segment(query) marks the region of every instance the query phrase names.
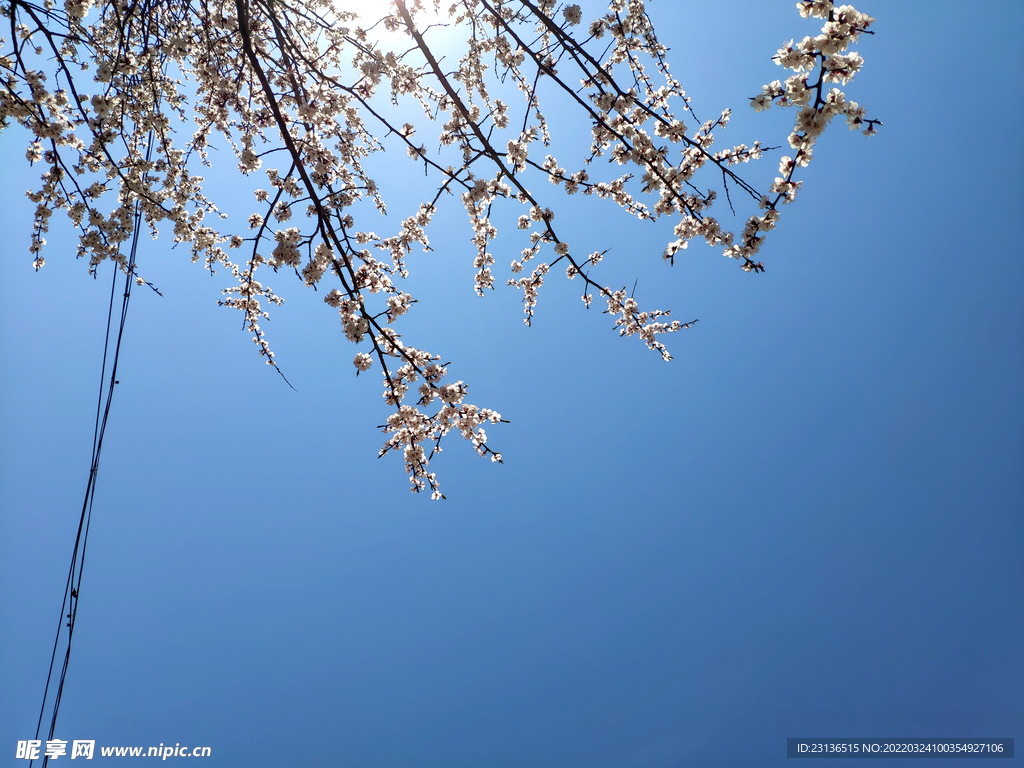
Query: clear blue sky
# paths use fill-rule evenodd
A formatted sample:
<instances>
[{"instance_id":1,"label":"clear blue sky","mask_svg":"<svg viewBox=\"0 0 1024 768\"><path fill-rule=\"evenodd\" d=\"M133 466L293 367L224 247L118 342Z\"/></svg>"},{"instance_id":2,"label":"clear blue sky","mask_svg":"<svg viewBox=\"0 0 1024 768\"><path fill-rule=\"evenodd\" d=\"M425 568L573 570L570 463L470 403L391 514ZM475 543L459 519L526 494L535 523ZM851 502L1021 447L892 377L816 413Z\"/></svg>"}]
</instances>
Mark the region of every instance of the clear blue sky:
<instances>
[{"instance_id":1,"label":"clear blue sky","mask_svg":"<svg viewBox=\"0 0 1024 768\"><path fill-rule=\"evenodd\" d=\"M434 253L410 258L418 303L404 325L411 343L430 337L479 405L494 407L513 423L488 431L506 464L492 465L453 440L436 465L448 502L409 494L398 456L376 460L384 411L377 372L357 379L334 312L283 274L274 285L287 299L266 326L295 393L261 363L234 313L214 306L227 277L208 277L165 241L143 241L139 261L164 294L134 293L99 483L72 661L56 736L108 745L209 744L212 766L600 766L630 768L784 765L786 736L1008 737L1024 738L1024 279L1021 274L1023 49L997 28L1016 15L1017 4L897 3L874 0L857 7L878 17L877 34L858 45L867 65L846 91L886 124L871 141L837 124L824 135L800 196L762 252L768 273L747 276L713 250L693 245L672 269L659 261L668 228L639 229L607 208L582 208L568 227L576 241L610 248L607 274L637 287L640 301L699 324L669 339L672 363L613 333L607 316L583 310L574 285L553 274L531 330L523 326L518 294L502 287L482 300L473 295L469 230L457 203L433 227ZM87 472L109 274L91 282L56 220L44 271L31 272L23 136L1 133L0 339L0 765L14 765L15 740L32 737ZM815 32L789 2L710 4L654 3L679 76L703 116L733 106L729 138L782 143L792 112L755 115L745 100L782 73L768 58L786 40ZM521 245L512 232L498 243L498 277Z\"/></svg>"}]
</instances>

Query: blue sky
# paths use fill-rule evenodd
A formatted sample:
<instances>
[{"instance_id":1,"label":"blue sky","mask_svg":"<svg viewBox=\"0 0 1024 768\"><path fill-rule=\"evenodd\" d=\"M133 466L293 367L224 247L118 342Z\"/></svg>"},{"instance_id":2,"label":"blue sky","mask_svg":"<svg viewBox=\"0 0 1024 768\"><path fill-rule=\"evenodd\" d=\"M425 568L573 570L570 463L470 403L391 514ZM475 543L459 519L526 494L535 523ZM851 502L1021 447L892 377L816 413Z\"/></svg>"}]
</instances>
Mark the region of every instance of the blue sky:
<instances>
[{"instance_id":1,"label":"blue sky","mask_svg":"<svg viewBox=\"0 0 1024 768\"><path fill-rule=\"evenodd\" d=\"M353 376L352 353L330 308L282 275L274 285L287 299L266 326L294 393L260 361L234 313L214 305L227 278L209 277L163 240L142 242L139 262L165 295L134 293L100 475L74 649L56 735L111 745L200 744L212 746L211 766L651 766L782 765L787 736L1024 737L1024 521L1024 292L1017 227L1022 217L1021 48L992 32L1017 7L998 2L981 15L959 5L873 2L857 7L877 17L877 34L858 45L867 65L846 91L886 124L874 140L833 125L817 147L802 192L762 251L767 273L746 275L713 250L693 245L671 269L659 259L669 228L641 228L601 206L565 209L571 239L610 248L606 275L636 286L642 304L699 324L667 340L676 359L666 364L636 341L617 338L606 315L582 309L574 284L552 275L529 330L511 288L476 298L468 230L457 204L432 224L433 253L410 258L416 304L405 326L410 342L428 338L470 388L470 401L499 410L512 423L487 430L506 463L493 465L452 441L436 465L448 502L409 495L398 457L376 458L384 411L377 375ZM30 270L23 136L0 133L3 174L0 277L0 628L0 760L13 765L14 743L32 735L87 473L109 277L91 282L55 223L43 272ZM752 113L744 100L782 72L768 60L781 43L816 30L787 3L698 8L666 2L651 6L680 77L703 117L731 105L736 116L724 138L782 143L792 112ZM511 231L499 249L497 276L521 246Z\"/></svg>"}]
</instances>

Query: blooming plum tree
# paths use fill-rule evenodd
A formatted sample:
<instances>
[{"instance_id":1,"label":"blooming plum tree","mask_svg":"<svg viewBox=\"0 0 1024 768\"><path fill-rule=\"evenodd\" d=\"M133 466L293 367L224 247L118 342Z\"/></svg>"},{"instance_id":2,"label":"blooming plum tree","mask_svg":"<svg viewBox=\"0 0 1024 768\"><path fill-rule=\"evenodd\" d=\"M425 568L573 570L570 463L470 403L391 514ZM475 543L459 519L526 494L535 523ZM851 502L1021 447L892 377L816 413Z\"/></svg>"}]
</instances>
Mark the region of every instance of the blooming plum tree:
<instances>
[{"instance_id":1,"label":"blooming plum tree","mask_svg":"<svg viewBox=\"0 0 1024 768\"><path fill-rule=\"evenodd\" d=\"M501 462L484 429L502 420L497 412L469 404L464 381L450 382L440 355L405 343L395 326L416 300L400 286L413 248L429 248L427 229L443 196L458 192L471 224L477 294L494 287L495 203L522 206L517 225L529 242L512 263L508 284L522 291L529 325L545 278L555 266L581 282L585 306L600 296L621 336L636 336L668 361L663 335L689 327L660 310L641 310L633 296L606 285L597 277L603 253L581 254L558 233L554 212L529 185L542 178L565 192L606 199L643 222L674 217L674 237L663 252L667 261L700 237L749 272L764 271L756 256L801 186L796 169L808 166L817 137L837 117L869 136L881 125L842 92L863 64L850 47L875 19L827 0L797 3L800 16L821 20L820 34L785 44L773 59L791 74L766 86L751 101L752 108L796 107L795 123L777 177L764 194L738 174L738 166L763 156L761 142L714 150L715 133L729 122L730 111L701 122L668 64L643 0L617 0L585 25L582 7L549 0L463 0L426 9L418 0L395 0L381 19L364 27L342 0L2 0L0 7L10 31L0 41L0 128L17 122L32 135L25 157L42 168L41 184L28 195L37 204L29 249L39 270L52 214L62 210L78 233L78 252L93 273L108 259L142 285L146 280L122 248L142 225L156 237L161 229L211 271L223 269L234 277L221 303L240 311L260 354L277 367L261 322L281 299L265 281L268 271L292 270L307 287L325 286L325 302L338 311L346 337L358 347L353 362L358 374L380 364L389 415L382 454L401 449L413 489L442 497L429 463L447 434L458 431L482 455ZM397 143L432 180L417 209L392 233L378 236L365 223L367 202L383 214L387 202L366 167L367 157ZM228 223L196 172L213 163L215 142L231 148L239 173L253 181L254 208L242 229ZM553 94L590 123L592 140L570 170L551 154L551 127L541 104ZM696 186L703 172L745 193L758 208L739 232L728 231L710 212L717 193ZM437 53L438 20L467 38L456 56ZM594 161L603 157L626 169L622 175L598 178ZM417 127L402 117L411 103L422 116Z\"/></svg>"}]
</instances>

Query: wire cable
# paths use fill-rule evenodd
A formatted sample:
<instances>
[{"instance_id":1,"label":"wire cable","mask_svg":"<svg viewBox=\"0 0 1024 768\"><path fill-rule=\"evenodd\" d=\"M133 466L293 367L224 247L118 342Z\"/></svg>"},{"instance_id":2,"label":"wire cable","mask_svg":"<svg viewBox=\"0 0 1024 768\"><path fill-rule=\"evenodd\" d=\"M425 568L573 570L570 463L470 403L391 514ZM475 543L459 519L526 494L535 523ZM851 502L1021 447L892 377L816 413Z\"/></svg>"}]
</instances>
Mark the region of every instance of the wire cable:
<instances>
[{"instance_id":1,"label":"wire cable","mask_svg":"<svg viewBox=\"0 0 1024 768\"><path fill-rule=\"evenodd\" d=\"M62 635L66 636L63 660L52 705L47 741L53 738L70 659L72 639L76 620L101 452L115 387L118 383L117 368L135 274L136 255L142 220L141 206L136 202L134 216L134 227L128 264L125 268L125 283L117 331L108 379L107 363L110 352L114 302L119 268L115 262L108 313L93 440L91 466L74 546L56 635L35 736L39 740ZM148 162L151 156L153 139L152 131L149 137L146 156ZM42 768L48 766L49 756L44 754ZM34 760L30 760L29 768L33 765Z\"/></svg>"}]
</instances>

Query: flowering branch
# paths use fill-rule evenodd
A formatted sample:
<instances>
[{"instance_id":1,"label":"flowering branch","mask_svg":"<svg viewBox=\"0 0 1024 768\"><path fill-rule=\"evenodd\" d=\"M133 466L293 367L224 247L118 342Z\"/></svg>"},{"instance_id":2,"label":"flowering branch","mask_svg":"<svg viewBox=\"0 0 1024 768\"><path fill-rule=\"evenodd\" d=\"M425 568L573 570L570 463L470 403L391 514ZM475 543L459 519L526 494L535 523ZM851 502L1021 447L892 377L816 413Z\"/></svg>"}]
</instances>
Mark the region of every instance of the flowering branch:
<instances>
[{"instance_id":1,"label":"flowering branch","mask_svg":"<svg viewBox=\"0 0 1024 768\"><path fill-rule=\"evenodd\" d=\"M875 19L825 0L798 3L800 15L824 20L821 34L780 48L774 60L795 74L767 85L750 103L759 112L774 104L799 108L779 176L764 195L738 169L770 150L758 141L715 149L716 136L726 129L732 112L701 123L669 64L642 0L612 0L607 12L584 25L581 6L548 0L456 0L447 11L446 24L468 32L454 66L432 46L434 29L420 0L396 0L390 11L368 29L333 0L43 0L0 0L11 31L0 40L0 128L17 124L30 135L25 158L42 167L40 186L28 194L36 206L29 247L36 270L45 264L42 253L53 212L64 211L78 234L78 252L93 274L106 259L145 283L120 250L143 222L154 237L166 231L209 271L225 270L234 277L220 304L239 310L261 356L280 373L261 323L283 298L267 284L266 272L286 269L315 291L328 280L324 302L338 312L344 335L358 347L353 363L358 375L379 364L388 415L381 455L401 450L412 489L443 498L430 464L446 435L457 431L479 454L501 462L483 427L504 421L497 412L468 403L465 382L449 383L441 356L409 345L395 328L418 301L397 282L408 276L414 249L430 250L427 230L444 196L458 190L471 227L475 291L482 296L495 285L496 206L519 204L518 228L528 241L511 262L509 285L522 292L526 325L532 324L544 280L555 266L582 280L585 307L600 295L621 336L635 336L668 361L663 336L694 325L670 320L666 310L642 310L634 297L597 279L606 250L583 255L554 226L558 205L533 184L544 179L561 192L601 198L648 225L670 217L674 235L662 254L669 263L697 237L719 248L749 273L765 270L756 255L801 186L795 171L811 162L813 143L836 115L871 136L881 124L831 83L847 86L864 61L849 48ZM384 215L388 201L365 166L370 157L397 144L428 178L418 209L389 234L379 235L366 226L365 204ZM256 204L240 228L205 195L200 170L213 164L216 146L229 148L241 176L264 175L268 188L252 187ZM576 166L564 167L550 150L552 128L541 108L554 94L590 124L590 142ZM729 232L710 214L718 192L698 185L705 167L735 213L737 188L761 206L738 233ZM436 128L436 140L420 141L425 129L394 115L409 102ZM600 158L625 169L609 176L599 169ZM234 261L228 251L245 248L246 257Z\"/></svg>"}]
</instances>

